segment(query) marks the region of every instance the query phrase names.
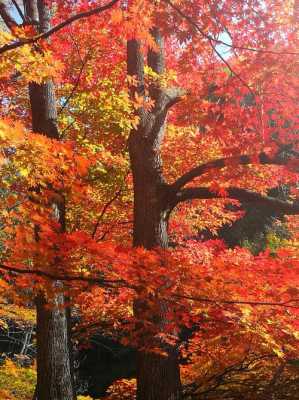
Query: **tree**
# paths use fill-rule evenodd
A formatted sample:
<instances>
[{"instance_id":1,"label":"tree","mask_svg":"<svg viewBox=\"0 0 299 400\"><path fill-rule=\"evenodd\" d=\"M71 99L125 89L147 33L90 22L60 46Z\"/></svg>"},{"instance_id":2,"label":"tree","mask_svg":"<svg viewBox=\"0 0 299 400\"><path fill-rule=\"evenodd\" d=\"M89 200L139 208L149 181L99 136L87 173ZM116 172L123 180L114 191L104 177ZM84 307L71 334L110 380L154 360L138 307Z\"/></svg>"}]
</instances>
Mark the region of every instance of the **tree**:
<instances>
[{"instance_id":1,"label":"tree","mask_svg":"<svg viewBox=\"0 0 299 400\"><path fill-rule=\"evenodd\" d=\"M58 292L50 301L42 289L36 296L37 328L37 384L34 398L41 399L74 399L75 397L71 349L70 330L70 310L65 305L65 299L62 290L62 282L56 281L52 283ZM29 91L32 120L32 130L51 139L59 140L60 136L57 124L57 107L53 79L46 78L42 83L29 82ZM42 35L50 30L50 11L45 1L24 1L23 7L24 13L17 7L24 23L37 29L38 33ZM63 195L59 202L53 202L52 205L61 233L65 232L65 205ZM17 27L17 23L11 15L6 5L2 1L1 6L1 15L8 28L12 30ZM39 241L39 225L35 225L36 241ZM34 192L40 193L38 188L33 188ZM59 264L59 255L55 263ZM41 49L37 48L36 51L42 53Z\"/></svg>"},{"instance_id":2,"label":"tree","mask_svg":"<svg viewBox=\"0 0 299 400\"><path fill-rule=\"evenodd\" d=\"M49 302L42 290L36 297L37 327L37 375L36 398L41 399L75 399L73 378L71 351L69 334L70 330L69 323L69 311L64 305L65 301L63 295L58 293L52 302L53 308ZM56 102L54 85L53 80L49 79L40 84L33 82L29 82L29 91L32 119L32 130L48 137L59 140L59 133L57 125L57 117ZM44 1L28 1L24 6L24 19L31 24L32 20L40 33L47 32L50 28L50 12ZM65 213L63 204L57 204L53 203L53 207L57 210L57 218L63 232L65 229L64 225ZM38 240L38 232L39 228L36 224L36 240ZM14 21L14 25L8 24L9 28L17 27ZM53 284L58 287L62 284L58 281ZM3 5L3 12L5 12L5 6Z\"/></svg>"},{"instance_id":3,"label":"tree","mask_svg":"<svg viewBox=\"0 0 299 400\"><path fill-rule=\"evenodd\" d=\"M70 317L69 310L65 305L65 300L63 294L57 294L53 300L53 307L49 306L48 301L43 291L36 298L37 324L37 376L36 399L75 399L72 363L70 333ZM32 118L32 130L45 135L50 138L59 139L59 133L57 125L57 116L55 92L53 81L49 80L42 84L30 83L29 90ZM28 2L27 6L32 13L24 15L30 21L36 20L38 14L38 28L41 33L48 31L50 28L50 11L44 1L38 1L35 5L34 2ZM59 203L53 203L57 219L61 227L61 232L65 231L65 213L63 201ZM53 283L58 288L62 283L58 281Z\"/></svg>"},{"instance_id":4,"label":"tree","mask_svg":"<svg viewBox=\"0 0 299 400\"><path fill-rule=\"evenodd\" d=\"M194 168L180 177L171 185L167 184L162 171L161 148L164 138L166 120L169 109L182 99L183 92L177 89L164 88L156 84L151 84L148 90L148 94L154 103L152 110L140 109L138 114L140 119L138 128L131 133L129 140L129 148L134 184L134 245L150 249L157 246L168 247L167 225L170 214L175 205L182 201L198 198L202 199L215 197L215 193L206 188L182 188L187 184L211 169L222 168L227 166L229 162L244 164L251 164L255 162L250 158L241 156L234 160L221 159ZM180 399L182 395L179 381L178 363L173 355L176 351L172 348L167 358L154 355L142 354L138 371L138 385L137 392L138 399L153 399L157 398L170 399ZM128 74L137 77L138 84L134 92L139 96L145 96L143 55L141 49L141 42L135 39L128 42ZM160 77L165 73L165 59L164 40L161 28L155 27L151 28L151 34L157 47L148 51L147 62L148 67ZM272 200L263 198L256 194L240 189L233 189L227 190L227 196L231 198L264 202L269 206ZM180 7L170 2L166 2L185 20L200 31L203 37L207 37L190 17L182 12ZM275 155L270 157L265 154L260 154L257 161L263 164L279 164L283 161ZM161 325L166 318L167 305L163 304L161 308ZM207 38L216 53L229 66L213 45L213 39ZM197 4L193 3L194 10L198 10ZM138 314L138 304L136 304L136 311ZM239 77L243 84L243 78ZM163 382L163 386L158 385Z\"/></svg>"}]
</instances>

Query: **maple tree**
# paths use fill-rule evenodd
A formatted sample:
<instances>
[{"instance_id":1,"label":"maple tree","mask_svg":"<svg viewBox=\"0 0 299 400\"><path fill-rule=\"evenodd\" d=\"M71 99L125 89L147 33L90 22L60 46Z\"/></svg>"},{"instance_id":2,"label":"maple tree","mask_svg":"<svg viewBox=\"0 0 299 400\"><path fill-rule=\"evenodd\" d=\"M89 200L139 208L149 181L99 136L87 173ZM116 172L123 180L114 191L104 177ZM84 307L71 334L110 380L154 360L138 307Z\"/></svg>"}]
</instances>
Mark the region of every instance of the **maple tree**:
<instances>
[{"instance_id":1,"label":"maple tree","mask_svg":"<svg viewBox=\"0 0 299 400\"><path fill-rule=\"evenodd\" d=\"M240 218L240 210L227 210L233 204L236 208L243 202L263 205L284 215L298 215L299 207L295 200L298 162L298 38L298 1L257 0L216 2L166 0L154 2L144 0L103 2L39 0L13 4L22 21L18 24L5 1L0 2L0 14L8 29L1 32L0 69L4 98L1 105L0 139L2 150L1 168L3 196L1 215L3 222L3 291L37 299L37 399L74 399L69 333L69 303L80 309L87 322L93 325L95 319L110 332L122 331L122 340L139 347L137 374L137 399L182 399L179 355L184 353L180 332L183 327L198 327L189 344L196 359L212 345L214 339L224 332L241 345L252 335L257 346L264 346L279 356L296 354L298 334L296 301L298 260L295 248L280 249L274 256L267 251L254 257L247 249L226 249L220 242L193 240L200 230L209 229L215 232L225 223ZM291 201L268 196L267 190L283 183L292 187ZM130 248L131 228L134 248ZM51 29L49 9L53 10ZM30 294L21 293L30 286Z\"/></svg>"}]
</instances>

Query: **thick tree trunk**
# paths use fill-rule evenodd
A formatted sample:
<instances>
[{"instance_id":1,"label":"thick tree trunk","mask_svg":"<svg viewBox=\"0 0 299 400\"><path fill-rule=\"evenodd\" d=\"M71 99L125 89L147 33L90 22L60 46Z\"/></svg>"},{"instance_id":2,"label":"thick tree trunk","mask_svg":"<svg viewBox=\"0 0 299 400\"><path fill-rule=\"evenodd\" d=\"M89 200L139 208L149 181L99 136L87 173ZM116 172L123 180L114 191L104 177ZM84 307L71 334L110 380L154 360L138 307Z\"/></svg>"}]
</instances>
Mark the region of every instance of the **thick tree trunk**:
<instances>
[{"instance_id":1,"label":"thick tree trunk","mask_svg":"<svg viewBox=\"0 0 299 400\"><path fill-rule=\"evenodd\" d=\"M63 284L59 282L52 283L57 290L57 294L49 302L42 292L36 299L37 323L37 377L36 400L75 400L75 396L72 369L72 364L70 334L70 312L65 306L65 300L62 292ZM29 86L29 92L32 115L32 127L33 131L43 134L50 138L59 139L59 133L57 127L57 114L54 83L50 80L42 84L31 83ZM37 12L39 16L39 27L41 32L50 29L50 14L47 8L45 0L26 0L26 11L33 14L27 14L28 19L36 19ZM61 227L61 231L65 231L65 210L63 204L53 204L53 208L55 217L59 222Z\"/></svg>"},{"instance_id":2,"label":"thick tree trunk","mask_svg":"<svg viewBox=\"0 0 299 400\"><path fill-rule=\"evenodd\" d=\"M130 149L131 159L134 181L134 233L133 238L134 246L142 246L148 249L151 249L158 246L166 248L168 245L167 224L168 220L168 211L163 208L163 196L165 192L166 186L161 177L160 172L160 159L155 150L150 151L149 146L145 149L145 154L143 153L141 143L140 132L136 132L130 139ZM137 400L180 400L182 394L178 359L176 349L160 344L166 355L161 355L149 352L140 352L137 361ZM135 307L135 312L138 317L142 319L144 303L142 300L141 307L136 300ZM167 305L161 304L160 326L163 327L165 320L162 309L167 309Z\"/></svg>"},{"instance_id":3,"label":"thick tree trunk","mask_svg":"<svg viewBox=\"0 0 299 400\"><path fill-rule=\"evenodd\" d=\"M74 387L71 337L70 326L70 310L66 305L65 297L63 293L63 283L56 280L53 284L54 297L48 300L42 291L36 298L37 330L36 343L37 341L37 375L36 400L75 400L76 396ZM61 225L61 231L64 231L64 221L65 215L63 207L53 204L53 207Z\"/></svg>"},{"instance_id":4,"label":"thick tree trunk","mask_svg":"<svg viewBox=\"0 0 299 400\"><path fill-rule=\"evenodd\" d=\"M134 225L133 242L134 246L141 246L147 249L152 249L156 247L168 248L168 236L167 232L168 218L168 211L165 207L164 200L167 191L167 187L162 174L161 146L164 135L164 128L169 104L172 99L158 88L152 87L149 94L155 101L155 108L150 113L143 109L139 110L140 123L138 129L131 132L129 140L129 149L134 186ZM137 400L181 400L182 394L179 365L176 348L159 343L165 355L161 355L151 352L140 352L138 356L137 373ZM128 43L128 74L137 77L140 85L136 88L139 95L144 95L143 68L143 58L140 48L140 42L131 39ZM163 39L157 30L153 30L153 34L160 49L159 53L149 52L147 64L158 73L163 73L164 69ZM167 304L159 304L159 324L162 331L165 324L165 315L167 308ZM135 313L138 318L142 319L143 308L147 306L143 300L135 302Z\"/></svg>"},{"instance_id":5,"label":"thick tree trunk","mask_svg":"<svg viewBox=\"0 0 299 400\"><path fill-rule=\"evenodd\" d=\"M168 246L168 237L167 230L168 216L166 211L163 206L163 198L166 188L166 186L160 174L161 163L160 158L154 147L147 139L142 137L141 129L132 134L130 140L129 145L134 184L134 224L133 243L135 247L141 246L147 249L151 249L158 246L165 248Z\"/></svg>"},{"instance_id":6,"label":"thick tree trunk","mask_svg":"<svg viewBox=\"0 0 299 400\"><path fill-rule=\"evenodd\" d=\"M71 359L69 337L69 313L65 306L64 294L56 294L53 303L46 300L45 296L41 294L36 300L37 324L37 400L73 400L75 397L73 391L72 370L70 361ZM59 283L56 283L57 289L59 289Z\"/></svg>"},{"instance_id":7,"label":"thick tree trunk","mask_svg":"<svg viewBox=\"0 0 299 400\"><path fill-rule=\"evenodd\" d=\"M152 353L140 353L138 359L137 382L138 382L137 393L137 400L176 400L181 399L181 390L180 373L177 354L169 354L168 357L162 357L159 355Z\"/></svg>"},{"instance_id":8,"label":"thick tree trunk","mask_svg":"<svg viewBox=\"0 0 299 400\"><path fill-rule=\"evenodd\" d=\"M159 169L160 158L153 155L157 152L152 152L153 158L149 157L146 158L142 156L142 147L137 145L136 152L139 148L139 153L138 157L134 158L134 139L131 138L130 148L131 150L131 158L134 180L134 234L133 236L134 246L142 246L148 249L151 249L158 246L166 248L168 244L167 224L168 220L168 211L163 208L163 196L165 192L165 185L160 178ZM137 361L137 400L180 400L182 394L178 359L176 349L160 344L166 355L161 355L149 352L140 352ZM142 320L144 301L139 306L138 301L135 304L135 311L137 316ZM160 324L162 328L165 323L165 319L163 311L167 309L167 305L160 304L161 312L159 325ZM139 142L140 135L136 131L136 137Z\"/></svg>"},{"instance_id":9,"label":"thick tree trunk","mask_svg":"<svg viewBox=\"0 0 299 400\"><path fill-rule=\"evenodd\" d=\"M134 246L142 246L149 249L159 246L164 247L168 247L167 226L167 222L168 216L163 203L167 188L162 171L161 147L164 136L164 131L167 114L167 100L165 95L157 88L153 87L149 92L156 104L153 110L150 113L142 108L138 111L140 122L138 128L132 131L129 138L129 150L134 186L134 227L133 242ZM144 95L144 86L143 75L144 63L139 42L135 40L128 41L128 74L138 78L139 84L136 89L139 95ZM164 67L163 48L160 40L156 37L157 43L161 45L161 53L156 53L150 52L149 59L149 65L158 73L163 73Z\"/></svg>"}]
</instances>

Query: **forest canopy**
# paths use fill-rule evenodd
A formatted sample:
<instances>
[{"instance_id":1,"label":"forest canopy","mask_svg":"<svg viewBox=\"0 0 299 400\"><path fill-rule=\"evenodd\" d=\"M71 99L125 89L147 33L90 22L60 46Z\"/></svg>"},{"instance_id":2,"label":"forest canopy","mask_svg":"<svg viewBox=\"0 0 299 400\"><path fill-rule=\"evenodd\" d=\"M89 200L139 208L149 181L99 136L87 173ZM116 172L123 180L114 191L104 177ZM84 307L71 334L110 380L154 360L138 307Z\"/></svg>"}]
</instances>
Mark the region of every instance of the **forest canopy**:
<instances>
[{"instance_id":1,"label":"forest canopy","mask_svg":"<svg viewBox=\"0 0 299 400\"><path fill-rule=\"evenodd\" d=\"M299 0L291 0L8 0L0 2L0 176L0 339L3 343L0 360L0 397L9 400L135 399L140 400L235 400L298 399L299 347L299 185L299 126Z\"/></svg>"}]
</instances>

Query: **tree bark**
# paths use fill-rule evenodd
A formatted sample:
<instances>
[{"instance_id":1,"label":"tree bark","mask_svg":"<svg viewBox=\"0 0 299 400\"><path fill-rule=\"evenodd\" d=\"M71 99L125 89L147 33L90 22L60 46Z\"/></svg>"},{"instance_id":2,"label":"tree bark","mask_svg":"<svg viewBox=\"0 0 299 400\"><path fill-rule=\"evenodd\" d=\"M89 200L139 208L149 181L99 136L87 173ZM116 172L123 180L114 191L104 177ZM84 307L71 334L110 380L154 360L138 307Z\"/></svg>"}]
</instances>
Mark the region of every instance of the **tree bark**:
<instances>
[{"instance_id":1,"label":"tree bark","mask_svg":"<svg viewBox=\"0 0 299 400\"><path fill-rule=\"evenodd\" d=\"M48 301L42 293L36 298L37 324L37 387L36 391L38 400L71 400L75 399L73 387L72 370L69 337L69 311L66 309L64 295L62 294L56 294L52 302ZM62 286L60 282L56 282L56 286L58 290Z\"/></svg>"},{"instance_id":2,"label":"tree bark","mask_svg":"<svg viewBox=\"0 0 299 400\"><path fill-rule=\"evenodd\" d=\"M39 400L73 400L76 398L74 388L72 369L72 364L70 334L70 312L65 306L65 299L62 291L64 285L60 282L53 283L58 292L50 302L42 292L36 299L37 325L37 377L36 398ZM53 81L49 80L41 84L29 83L29 92L32 116L32 130L53 139L59 139L59 134L57 126L57 114L55 94L55 89ZM26 16L31 20L35 19L37 10L39 17L39 28L41 32L47 31L50 27L50 14L44 0L30 1L26 1L27 11L31 9L32 15L28 14ZM60 223L61 231L65 231L65 210L63 204L53 204L57 220Z\"/></svg>"},{"instance_id":3,"label":"tree bark","mask_svg":"<svg viewBox=\"0 0 299 400\"><path fill-rule=\"evenodd\" d=\"M163 199L166 187L160 173L161 161L155 145L151 145L146 139L142 138L143 129L141 128L133 133L130 139L130 152L134 183L134 225L133 242L134 246L141 246L148 249L151 249L158 246L164 248L168 247L168 235L167 231L168 219L168 210L163 208ZM137 360L137 400L177 400L181 399L181 387L179 366L176 348L166 347L161 343L161 347L167 355L160 355L150 352L139 352ZM144 303L136 301L134 306L136 316L142 320ZM160 308L166 312L167 308L165 304L159 304ZM164 315L161 310L160 323L163 326Z\"/></svg>"},{"instance_id":4,"label":"tree bark","mask_svg":"<svg viewBox=\"0 0 299 400\"><path fill-rule=\"evenodd\" d=\"M161 160L157 148L157 143L151 143L147 138L143 136L144 129L141 127L133 133L132 132L129 142L131 165L133 175L134 187L134 222L133 243L135 247L141 246L147 249L151 249L158 246L165 248L168 246L168 237L167 230L168 218L167 211L163 207L163 197L166 190L166 186L161 174Z\"/></svg>"},{"instance_id":5,"label":"tree bark","mask_svg":"<svg viewBox=\"0 0 299 400\"><path fill-rule=\"evenodd\" d=\"M154 108L149 112L142 108L138 110L140 121L138 128L132 131L129 138L129 149L134 189L134 222L133 243L134 247L141 246L147 249L158 247L168 248L168 235L167 230L169 213L164 201L168 187L164 180L162 170L161 147L164 136L164 130L169 106L175 100L157 86L150 87L150 95L155 102ZM171 346L160 343L162 349L165 355L150 352L140 351L137 360L137 400L180 400L182 396L178 355L175 346ZM145 95L144 88L143 66L144 62L140 47L140 43L136 40L130 40L128 44L128 74L137 77L138 85L135 89L139 95ZM154 29L152 33L159 47L159 52L150 51L148 55L148 65L159 74L164 73L164 56L163 39L158 30ZM159 320L161 331L165 323L165 314L169 305L159 303L158 307L160 311ZM136 301L134 307L136 316L141 319L145 304L145 300Z\"/></svg>"},{"instance_id":6,"label":"tree bark","mask_svg":"<svg viewBox=\"0 0 299 400\"><path fill-rule=\"evenodd\" d=\"M137 374L137 400L177 400L182 398L181 391L180 371L179 366L177 352L169 352L167 357L163 357L157 354L151 353L139 353L137 360L138 365Z\"/></svg>"}]
</instances>

